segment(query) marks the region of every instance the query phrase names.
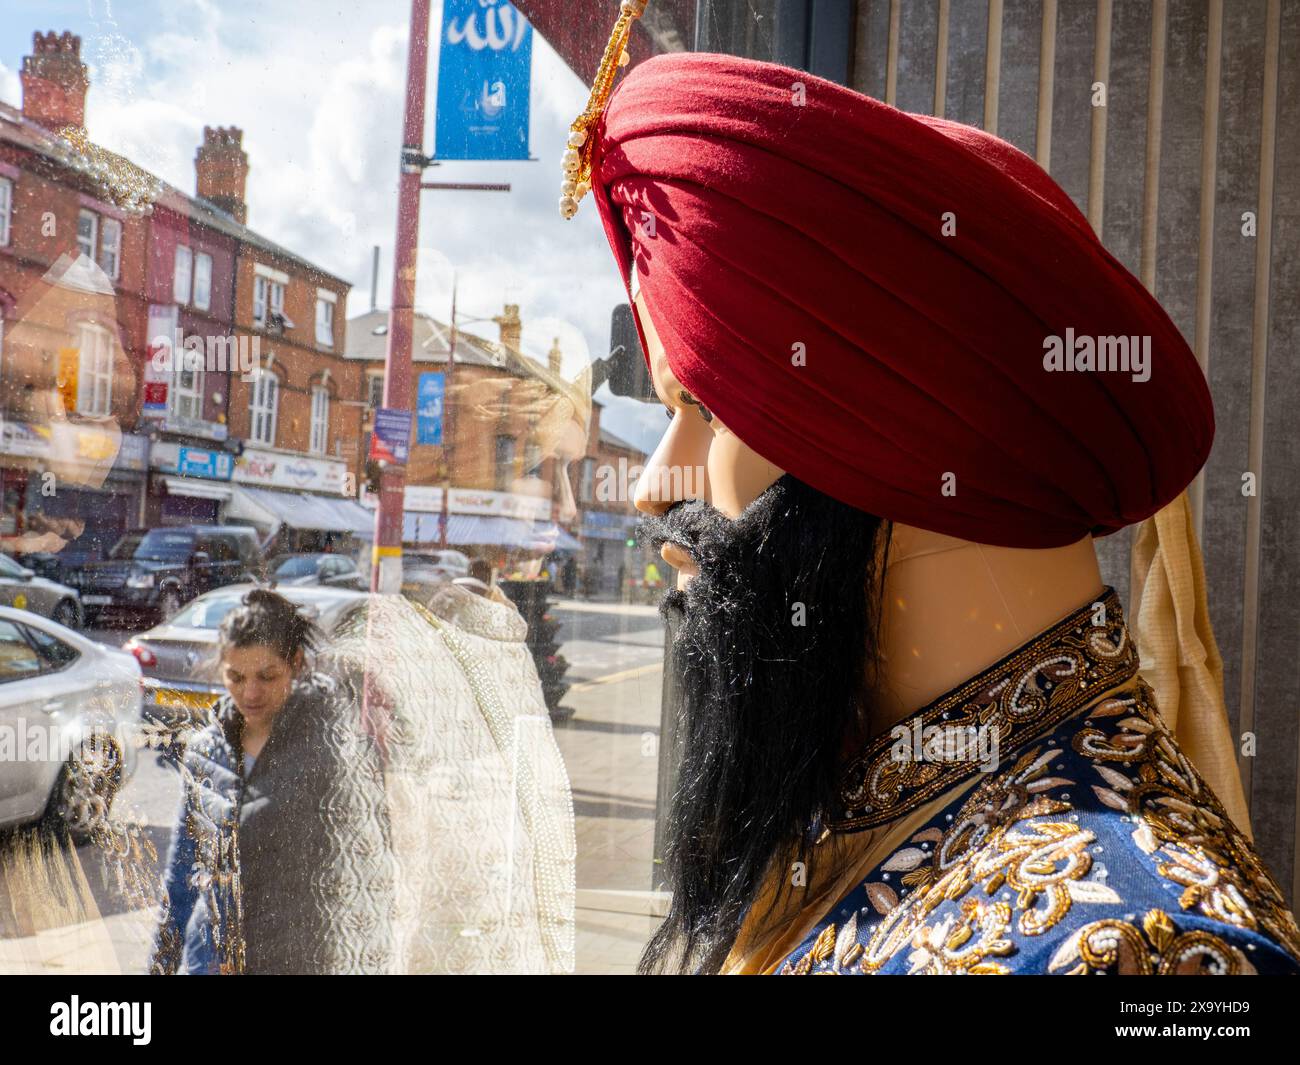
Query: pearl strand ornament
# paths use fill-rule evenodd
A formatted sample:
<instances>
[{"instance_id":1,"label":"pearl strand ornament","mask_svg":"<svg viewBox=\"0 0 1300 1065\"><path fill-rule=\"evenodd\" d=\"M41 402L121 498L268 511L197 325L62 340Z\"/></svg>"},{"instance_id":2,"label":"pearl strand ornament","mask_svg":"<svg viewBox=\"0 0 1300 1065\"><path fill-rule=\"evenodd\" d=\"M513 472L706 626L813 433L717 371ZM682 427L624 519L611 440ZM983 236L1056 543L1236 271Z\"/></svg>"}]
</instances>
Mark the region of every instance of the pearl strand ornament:
<instances>
[{"instance_id":1,"label":"pearl strand ornament","mask_svg":"<svg viewBox=\"0 0 1300 1065\"><path fill-rule=\"evenodd\" d=\"M571 125L562 162L563 176L559 206L562 217L567 220L573 217L581 200L591 188L591 167L595 128L609 99L618 68L626 66L630 60L626 47L630 34L632 20L642 17L648 0L621 0L620 12L601 60L586 107Z\"/></svg>"}]
</instances>

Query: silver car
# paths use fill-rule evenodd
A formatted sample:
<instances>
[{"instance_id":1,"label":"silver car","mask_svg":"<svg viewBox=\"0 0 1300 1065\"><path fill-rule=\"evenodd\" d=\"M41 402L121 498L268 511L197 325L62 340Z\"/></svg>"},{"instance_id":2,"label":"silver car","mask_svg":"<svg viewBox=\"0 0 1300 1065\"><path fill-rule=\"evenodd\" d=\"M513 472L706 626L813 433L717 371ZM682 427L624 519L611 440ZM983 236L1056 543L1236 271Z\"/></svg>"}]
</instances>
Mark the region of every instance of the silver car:
<instances>
[{"instance_id":1,"label":"silver car","mask_svg":"<svg viewBox=\"0 0 1300 1065\"><path fill-rule=\"evenodd\" d=\"M7 555L0 554L0 604L30 611L50 618L69 628L79 628L82 622L82 611L78 591L66 585L39 576L32 570L21 565Z\"/></svg>"},{"instance_id":2,"label":"silver car","mask_svg":"<svg viewBox=\"0 0 1300 1065\"><path fill-rule=\"evenodd\" d=\"M76 838L83 838L100 818L106 818L115 794L133 773L137 762L135 738L141 720L141 672L133 656L96 642L53 621L22 610L0 606L0 829L43 818L64 823Z\"/></svg>"},{"instance_id":3,"label":"silver car","mask_svg":"<svg viewBox=\"0 0 1300 1065\"><path fill-rule=\"evenodd\" d=\"M226 615L239 606L244 595L257 584L230 585L199 596L169 620L129 639L122 647L138 661L144 677L144 716L177 729L199 722L224 691L217 676L215 657L219 626ZM317 585L279 586L274 591L294 603L324 631L329 632L350 606L367 598L367 593L343 588L330 588Z\"/></svg>"}]
</instances>

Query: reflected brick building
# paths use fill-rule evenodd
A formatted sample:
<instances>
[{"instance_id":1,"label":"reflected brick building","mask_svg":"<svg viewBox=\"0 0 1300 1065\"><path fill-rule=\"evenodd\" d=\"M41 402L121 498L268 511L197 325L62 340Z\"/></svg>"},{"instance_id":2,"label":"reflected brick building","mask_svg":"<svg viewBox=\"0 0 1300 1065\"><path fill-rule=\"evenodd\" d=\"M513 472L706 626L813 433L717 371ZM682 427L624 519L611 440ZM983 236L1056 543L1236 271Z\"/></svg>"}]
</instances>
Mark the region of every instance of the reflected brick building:
<instances>
[{"instance_id":1,"label":"reflected brick building","mask_svg":"<svg viewBox=\"0 0 1300 1065\"><path fill-rule=\"evenodd\" d=\"M195 195L169 186L130 161L95 144L85 127L85 103L90 82L76 35L37 33L21 70L22 107L0 103L0 328L3 501L0 535L9 551L62 548L72 561L100 556L127 527L196 521L253 520L269 538L284 526L283 512L300 492L322 496L327 505L310 508L322 534L349 535L364 522L354 499L359 458L361 378L342 356L348 283L248 228L248 161L238 128L206 128L196 156ZM116 454L104 476L63 479L68 491L34 495L31 479L49 471L55 435L96 463L110 429ZM159 370L160 336L195 348L193 360L166 350Z\"/></svg>"}]
</instances>

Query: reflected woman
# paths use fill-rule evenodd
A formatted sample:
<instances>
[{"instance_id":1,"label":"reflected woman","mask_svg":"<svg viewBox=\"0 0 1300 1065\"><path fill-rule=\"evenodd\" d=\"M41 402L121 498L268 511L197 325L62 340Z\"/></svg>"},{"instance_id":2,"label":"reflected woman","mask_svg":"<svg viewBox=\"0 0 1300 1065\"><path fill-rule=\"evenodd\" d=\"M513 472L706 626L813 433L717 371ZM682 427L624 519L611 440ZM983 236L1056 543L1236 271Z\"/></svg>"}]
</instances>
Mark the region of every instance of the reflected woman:
<instances>
[{"instance_id":1,"label":"reflected woman","mask_svg":"<svg viewBox=\"0 0 1300 1065\"><path fill-rule=\"evenodd\" d=\"M340 900L331 886L344 880L382 885L387 832L379 762L372 743L356 730L332 679L308 666L321 638L316 626L282 595L257 588L222 622L218 646L220 672L227 692L217 703L212 722L189 742L182 761L182 806L166 867L163 911L151 968L154 973L323 973L384 971L387 956L383 944L384 904L380 885L364 907L341 922ZM346 937L333 934L341 923L350 929Z\"/></svg>"}]
</instances>

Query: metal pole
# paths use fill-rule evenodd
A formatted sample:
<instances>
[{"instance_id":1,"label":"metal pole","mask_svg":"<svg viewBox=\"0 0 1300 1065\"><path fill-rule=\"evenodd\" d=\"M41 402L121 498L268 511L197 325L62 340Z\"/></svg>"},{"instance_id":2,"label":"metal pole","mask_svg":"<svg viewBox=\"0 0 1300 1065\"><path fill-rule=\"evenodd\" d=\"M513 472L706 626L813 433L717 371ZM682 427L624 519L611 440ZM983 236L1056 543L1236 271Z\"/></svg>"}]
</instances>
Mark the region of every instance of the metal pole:
<instances>
[{"instance_id":1,"label":"metal pole","mask_svg":"<svg viewBox=\"0 0 1300 1065\"><path fill-rule=\"evenodd\" d=\"M419 222L420 184L425 162L422 146L427 75L430 0L412 0L405 108L394 267L383 397L384 407L408 409L411 399L410 391L414 303ZM372 555L371 592L397 592L400 588L405 472L401 466L382 467ZM386 577L381 586L381 571Z\"/></svg>"},{"instance_id":2,"label":"metal pole","mask_svg":"<svg viewBox=\"0 0 1300 1065\"><path fill-rule=\"evenodd\" d=\"M451 413L454 405L451 401L457 337L456 316L457 278L453 275L453 291L449 332L449 349L448 364L444 392L443 426L444 438L443 449L444 471L440 540L440 546L444 551L448 546L447 538L449 519L449 499L452 483L452 430Z\"/></svg>"},{"instance_id":3,"label":"metal pole","mask_svg":"<svg viewBox=\"0 0 1300 1065\"><path fill-rule=\"evenodd\" d=\"M380 245L375 245L373 249L371 297L370 309L372 313L377 309L378 285L378 274L380 263Z\"/></svg>"}]
</instances>

